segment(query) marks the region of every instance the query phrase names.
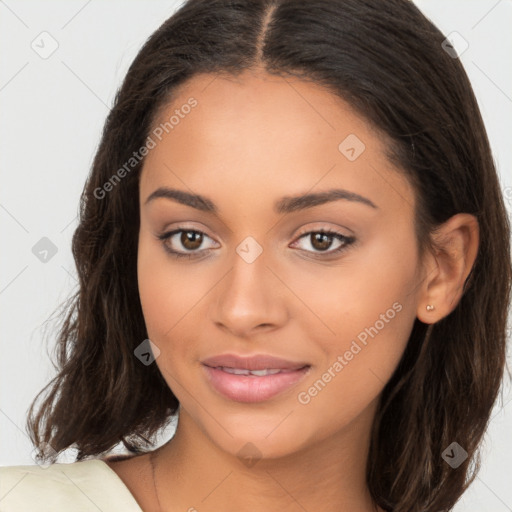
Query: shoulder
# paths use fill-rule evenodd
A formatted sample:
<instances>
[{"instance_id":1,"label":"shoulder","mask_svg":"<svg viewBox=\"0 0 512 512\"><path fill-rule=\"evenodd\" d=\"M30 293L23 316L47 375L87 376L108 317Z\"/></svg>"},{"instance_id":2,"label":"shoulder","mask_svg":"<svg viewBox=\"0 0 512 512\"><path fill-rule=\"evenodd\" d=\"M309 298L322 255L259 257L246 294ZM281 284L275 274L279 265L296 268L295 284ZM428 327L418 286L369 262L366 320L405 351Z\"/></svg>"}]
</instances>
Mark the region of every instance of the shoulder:
<instances>
[{"instance_id":1,"label":"shoulder","mask_svg":"<svg viewBox=\"0 0 512 512\"><path fill-rule=\"evenodd\" d=\"M104 461L96 459L70 463L55 463L48 466L30 465L10 466L0 467L0 509L4 512L15 512L29 510L43 512L47 511L58 512L72 510L78 512L121 510L128 512L142 512L134 498L116 474Z\"/></svg>"}]
</instances>

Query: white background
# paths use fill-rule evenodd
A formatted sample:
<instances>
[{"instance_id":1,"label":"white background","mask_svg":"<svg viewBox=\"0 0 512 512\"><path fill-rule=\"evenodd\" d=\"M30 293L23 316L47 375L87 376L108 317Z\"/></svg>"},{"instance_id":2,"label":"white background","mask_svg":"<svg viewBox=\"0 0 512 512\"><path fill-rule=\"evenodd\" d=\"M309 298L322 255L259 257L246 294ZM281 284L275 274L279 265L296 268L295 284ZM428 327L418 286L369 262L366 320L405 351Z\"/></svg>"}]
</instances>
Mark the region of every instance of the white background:
<instances>
[{"instance_id":1,"label":"white background","mask_svg":"<svg viewBox=\"0 0 512 512\"><path fill-rule=\"evenodd\" d=\"M175 1L30 1L0 0L0 42L2 49L0 68L0 156L2 185L0 189L0 224L2 231L0 287L1 338L0 379L0 465L34 464L31 445L25 431L26 412L35 394L55 375L46 350L53 350L52 331L44 337L43 325L58 305L76 288L76 274L71 252L71 237L76 226L79 198L99 140L104 121L116 91L130 64L145 40L180 4ZM512 203L511 143L512 123L512 38L512 0L416 0L417 5L446 35L456 30L470 45L461 58L475 90L487 128L505 194ZM512 511L512 393L506 384L501 400L496 405L483 448L483 467L477 479L454 509L458 512ZM45 30L59 43L56 51L46 59L41 58L30 46ZM45 264L32 254L32 247L43 237L49 237L59 251Z\"/></svg>"}]
</instances>

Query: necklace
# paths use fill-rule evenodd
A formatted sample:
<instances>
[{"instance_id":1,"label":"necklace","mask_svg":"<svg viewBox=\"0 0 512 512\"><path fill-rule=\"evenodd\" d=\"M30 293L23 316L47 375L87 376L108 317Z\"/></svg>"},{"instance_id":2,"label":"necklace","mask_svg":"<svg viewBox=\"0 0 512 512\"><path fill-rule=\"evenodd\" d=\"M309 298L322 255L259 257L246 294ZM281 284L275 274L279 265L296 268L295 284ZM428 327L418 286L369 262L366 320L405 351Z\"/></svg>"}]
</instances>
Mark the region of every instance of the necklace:
<instances>
[{"instance_id":1,"label":"necklace","mask_svg":"<svg viewBox=\"0 0 512 512\"><path fill-rule=\"evenodd\" d=\"M162 511L161 505L159 499L157 487L156 483L155 470L155 466L153 458L156 451L152 451L149 457L150 463L152 470L152 476L154 485L156 500L157 498L158 508L160 512Z\"/></svg>"},{"instance_id":2,"label":"necklace","mask_svg":"<svg viewBox=\"0 0 512 512\"><path fill-rule=\"evenodd\" d=\"M158 491L156 483L155 471L154 456L156 451L152 451L149 456L149 459L152 471L152 476L154 485L156 500L157 498L158 507L159 511L162 512L162 508L159 500ZM377 505L377 504L374 503L375 509L377 512L380 510Z\"/></svg>"}]
</instances>

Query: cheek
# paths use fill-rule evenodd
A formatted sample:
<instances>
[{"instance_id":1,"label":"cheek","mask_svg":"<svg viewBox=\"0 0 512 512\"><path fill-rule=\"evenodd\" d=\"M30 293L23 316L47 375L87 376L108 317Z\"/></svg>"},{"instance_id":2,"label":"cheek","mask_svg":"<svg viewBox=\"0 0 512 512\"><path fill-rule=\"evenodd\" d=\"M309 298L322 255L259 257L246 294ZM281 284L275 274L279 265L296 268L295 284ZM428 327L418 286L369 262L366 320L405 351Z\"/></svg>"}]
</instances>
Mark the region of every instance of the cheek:
<instances>
[{"instance_id":1,"label":"cheek","mask_svg":"<svg viewBox=\"0 0 512 512\"><path fill-rule=\"evenodd\" d=\"M170 326L165 319L167 311L173 310L171 302L174 295L166 292L170 283L168 281L170 276L164 270L164 263L155 246L156 242L150 240L148 235L141 233L139 239L137 267L137 271L139 294L146 325L150 339L156 342L167 324L167 330Z\"/></svg>"},{"instance_id":2,"label":"cheek","mask_svg":"<svg viewBox=\"0 0 512 512\"><path fill-rule=\"evenodd\" d=\"M407 338L408 331L415 317L414 294L417 264L416 254L412 243L407 250L397 251L393 242L384 240L377 240L352 269L351 274L347 278L347 288L352 291L344 296L345 304L343 321L350 327L349 334L362 342L376 338L380 339L379 346L392 344L391 351L397 346L401 346L400 339Z\"/></svg>"},{"instance_id":3,"label":"cheek","mask_svg":"<svg viewBox=\"0 0 512 512\"><path fill-rule=\"evenodd\" d=\"M149 336L153 336L155 342L162 342L168 332L184 314L187 301L185 295L191 292L191 286L185 286L180 277L180 273L176 271L176 267L172 265L160 241L152 239L149 233L141 232L139 240L137 269L139 293L144 316Z\"/></svg>"},{"instance_id":4,"label":"cheek","mask_svg":"<svg viewBox=\"0 0 512 512\"><path fill-rule=\"evenodd\" d=\"M201 307L209 290L213 287L218 277L212 276L204 262L196 267L192 264L181 264L167 254L160 241L151 239L151 233L141 233L139 239L137 271L139 292L141 304L149 338L154 342L165 352L172 340L183 339L184 329L189 334L194 332L190 322L193 317ZM173 350L180 350L179 343L173 343ZM187 265L186 272L182 269Z\"/></svg>"},{"instance_id":5,"label":"cheek","mask_svg":"<svg viewBox=\"0 0 512 512\"><path fill-rule=\"evenodd\" d=\"M366 332L376 325L377 330L400 340L408 330L415 317L414 291L417 287L416 274L418 265L415 240L410 227L405 225L390 233L383 230L380 235L372 235L369 240L353 250L349 250L337 261L325 265L308 262L300 262L293 268L279 268L283 279L301 301L297 305L306 314L299 314L297 309L295 316L312 339L325 339L322 344L325 352L348 349L351 340L359 336L362 342L371 335Z\"/></svg>"},{"instance_id":6,"label":"cheek","mask_svg":"<svg viewBox=\"0 0 512 512\"><path fill-rule=\"evenodd\" d=\"M414 295L417 259L414 240L404 229L400 252L396 250L398 235L391 241L384 237L375 239L369 244L346 259L336 272L330 271L330 278L320 280L306 279L305 289L309 289L309 304L312 310L317 311L327 329L318 330L320 323L309 315L302 325L304 330L323 352L323 360L317 367L316 371L301 389L304 393L299 403L305 403L335 411L342 405L349 418L356 415L378 396L398 365L406 346L416 317L416 307ZM322 283L330 283L327 290ZM332 421L337 422L335 413Z\"/></svg>"}]
</instances>

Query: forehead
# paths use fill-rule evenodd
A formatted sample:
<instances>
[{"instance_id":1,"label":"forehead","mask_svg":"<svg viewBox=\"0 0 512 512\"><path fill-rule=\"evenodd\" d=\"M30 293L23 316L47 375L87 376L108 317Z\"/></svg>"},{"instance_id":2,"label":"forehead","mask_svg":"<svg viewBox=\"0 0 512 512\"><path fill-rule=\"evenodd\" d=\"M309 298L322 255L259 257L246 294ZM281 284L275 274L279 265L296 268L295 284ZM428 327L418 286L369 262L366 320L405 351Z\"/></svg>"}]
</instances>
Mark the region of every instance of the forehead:
<instances>
[{"instance_id":1,"label":"forehead","mask_svg":"<svg viewBox=\"0 0 512 512\"><path fill-rule=\"evenodd\" d=\"M276 76L260 71L247 71L238 76L203 74L195 76L180 87L175 93L171 102L163 108L155 125L162 125L182 109L188 110L187 104L192 97L197 103L190 113L180 117L179 122L172 127L174 145L195 134L194 139L213 144L231 141L233 151L243 143L235 129L252 134L254 145L259 142L275 146L275 137L287 138L289 145L303 146L304 137L316 143L320 137L328 144L338 139L346 129L362 136L372 128L353 111L348 103L318 84L293 77ZM212 125L216 125L219 129L212 129Z\"/></svg>"},{"instance_id":2,"label":"forehead","mask_svg":"<svg viewBox=\"0 0 512 512\"><path fill-rule=\"evenodd\" d=\"M146 197L155 186L178 185L198 192L207 190L211 195L229 193L246 191L250 197L302 193L314 187L319 190L342 185L347 189L366 195L382 195L383 182L402 181L391 186L390 192L402 197L407 194L411 203L412 191L386 158L384 137L375 130L342 99L319 85L293 77L279 77L260 72L246 72L237 77L206 74L196 76L180 87L170 103L163 108L153 129L160 127L160 139L155 138L156 145L146 157L141 180L141 196Z\"/></svg>"}]
</instances>

